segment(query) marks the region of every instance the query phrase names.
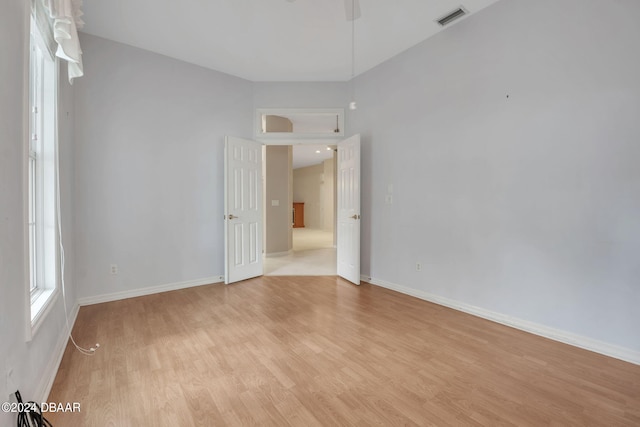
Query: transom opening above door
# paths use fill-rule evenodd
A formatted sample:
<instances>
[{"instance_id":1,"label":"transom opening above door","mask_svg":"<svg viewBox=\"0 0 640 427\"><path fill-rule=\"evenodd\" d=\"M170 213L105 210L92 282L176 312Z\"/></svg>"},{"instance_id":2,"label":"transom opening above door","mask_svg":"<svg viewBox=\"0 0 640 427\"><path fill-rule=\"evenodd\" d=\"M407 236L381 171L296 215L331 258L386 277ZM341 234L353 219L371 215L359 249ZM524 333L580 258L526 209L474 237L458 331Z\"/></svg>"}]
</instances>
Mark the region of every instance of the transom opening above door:
<instances>
[{"instance_id":1,"label":"transom opening above door","mask_svg":"<svg viewBox=\"0 0 640 427\"><path fill-rule=\"evenodd\" d=\"M271 143L283 143L290 144L293 139L302 140L306 143L317 139L323 143L340 140L344 135L344 109L339 108L319 109L272 109L260 108L256 110L255 129L256 139Z\"/></svg>"}]
</instances>

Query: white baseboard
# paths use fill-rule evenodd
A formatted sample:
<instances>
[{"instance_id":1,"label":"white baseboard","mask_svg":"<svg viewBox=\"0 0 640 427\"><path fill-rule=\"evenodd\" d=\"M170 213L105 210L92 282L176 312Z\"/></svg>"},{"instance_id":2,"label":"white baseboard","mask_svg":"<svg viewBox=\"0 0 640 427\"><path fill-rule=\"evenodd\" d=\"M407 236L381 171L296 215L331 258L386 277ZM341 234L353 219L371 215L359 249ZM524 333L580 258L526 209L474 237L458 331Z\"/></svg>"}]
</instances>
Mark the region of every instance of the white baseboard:
<instances>
[{"instance_id":1,"label":"white baseboard","mask_svg":"<svg viewBox=\"0 0 640 427\"><path fill-rule=\"evenodd\" d=\"M78 305L83 306L119 300L147 295L193 287L222 282L224 281L224 276L220 275L207 278L161 285L112 293L80 298L78 300Z\"/></svg>"},{"instance_id":2,"label":"white baseboard","mask_svg":"<svg viewBox=\"0 0 640 427\"><path fill-rule=\"evenodd\" d=\"M499 313L461 302L404 286L362 275L361 280L372 284L444 306L524 331L560 342L608 356L638 365L640 365L640 352L572 333Z\"/></svg>"},{"instance_id":3,"label":"white baseboard","mask_svg":"<svg viewBox=\"0 0 640 427\"><path fill-rule=\"evenodd\" d=\"M64 325L56 346L52 354L53 356L48 363L36 389L35 396L40 399L35 402L46 402L52 387L69 340L69 331L66 322ZM73 329L79 310L79 305L75 304L69 315L68 322L69 328Z\"/></svg>"}]
</instances>

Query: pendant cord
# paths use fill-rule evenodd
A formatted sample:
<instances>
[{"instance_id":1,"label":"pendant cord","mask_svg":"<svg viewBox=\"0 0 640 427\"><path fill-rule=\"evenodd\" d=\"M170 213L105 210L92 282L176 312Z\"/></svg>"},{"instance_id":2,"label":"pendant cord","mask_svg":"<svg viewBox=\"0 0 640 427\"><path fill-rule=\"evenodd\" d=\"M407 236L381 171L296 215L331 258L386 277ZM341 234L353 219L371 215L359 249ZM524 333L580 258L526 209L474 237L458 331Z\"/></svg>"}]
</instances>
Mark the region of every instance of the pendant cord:
<instances>
[{"instance_id":1,"label":"pendant cord","mask_svg":"<svg viewBox=\"0 0 640 427\"><path fill-rule=\"evenodd\" d=\"M352 52L352 59L351 76L352 80L355 75L355 0L352 0L352 17L351 15L352 21L352 31L351 38L352 44L351 48Z\"/></svg>"},{"instance_id":2,"label":"pendant cord","mask_svg":"<svg viewBox=\"0 0 640 427\"><path fill-rule=\"evenodd\" d=\"M352 22L351 35L351 80L350 84L351 92L351 101L348 107L352 110L356 110L355 91L355 29L355 0L351 0L352 12L351 18Z\"/></svg>"}]
</instances>

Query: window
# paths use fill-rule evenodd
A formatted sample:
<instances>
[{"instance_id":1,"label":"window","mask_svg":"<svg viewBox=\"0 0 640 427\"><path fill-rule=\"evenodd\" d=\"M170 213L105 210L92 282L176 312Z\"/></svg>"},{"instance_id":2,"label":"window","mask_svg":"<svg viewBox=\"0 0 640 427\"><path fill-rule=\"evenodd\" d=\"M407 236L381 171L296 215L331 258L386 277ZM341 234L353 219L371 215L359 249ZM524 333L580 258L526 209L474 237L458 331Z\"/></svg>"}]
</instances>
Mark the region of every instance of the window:
<instances>
[{"instance_id":1,"label":"window","mask_svg":"<svg viewBox=\"0 0 640 427\"><path fill-rule=\"evenodd\" d=\"M56 199L56 175L57 150L56 129L57 61L45 42L34 20L32 18L30 42L29 115L28 156L27 162L28 214L29 291L31 306L31 324L33 333L46 313L57 294L57 278Z\"/></svg>"}]
</instances>

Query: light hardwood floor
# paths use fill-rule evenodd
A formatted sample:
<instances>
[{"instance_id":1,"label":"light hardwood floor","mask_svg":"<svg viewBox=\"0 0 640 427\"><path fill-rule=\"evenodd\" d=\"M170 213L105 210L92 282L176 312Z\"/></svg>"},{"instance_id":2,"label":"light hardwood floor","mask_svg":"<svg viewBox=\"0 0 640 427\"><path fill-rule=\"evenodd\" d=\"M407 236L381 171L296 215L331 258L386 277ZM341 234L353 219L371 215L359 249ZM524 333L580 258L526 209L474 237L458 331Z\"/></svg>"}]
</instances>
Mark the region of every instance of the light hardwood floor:
<instances>
[{"instance_id":1,"label":"light hardwood floor","mask_svg":"<svg viewBox=\"0 0 640 427\"><path fill-rule=\"evenodd\" d=\"M100 341L101 347L94 357L85 357L68 345L48 401L81 403L81 413L47 414L55 426L172 426L271 425L275 426L468 425L564 425L640 426L640 367L556 342L365 283L360 288L334 277L288 277L261 277L229 286L217 284L84 307L80 310L74 330L76 340L89 346Z\"/></svg>"}]
</instances>

